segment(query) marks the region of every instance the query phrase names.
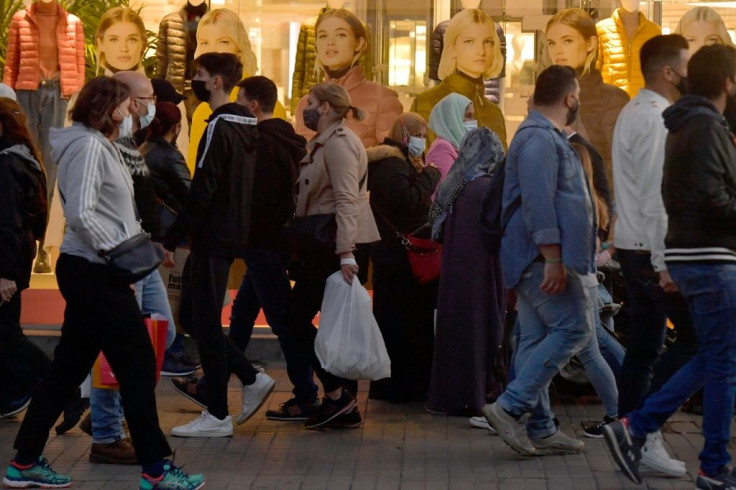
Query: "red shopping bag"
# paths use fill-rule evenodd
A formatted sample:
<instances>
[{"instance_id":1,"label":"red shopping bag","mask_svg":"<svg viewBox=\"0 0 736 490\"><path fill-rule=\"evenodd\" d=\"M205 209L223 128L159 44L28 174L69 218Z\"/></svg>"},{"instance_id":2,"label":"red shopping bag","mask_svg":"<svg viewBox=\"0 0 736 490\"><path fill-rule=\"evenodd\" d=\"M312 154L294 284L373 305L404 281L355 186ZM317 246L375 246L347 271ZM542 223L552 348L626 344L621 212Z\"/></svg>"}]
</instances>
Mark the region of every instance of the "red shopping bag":
<instances>
[{"instance_id":1,"label":"red shopping bag","mask_svg":"<svg viewBox=\"0 0 736 490\"><path fill-rule=\"evenodd\" d=\"M156 382L159 380L165 352L168 327L168 320L157 318L146 318L144 321L153 345L156 359ZM101 351L92 369L92 386L95 388L118 390L119 388L115 375L103 353Z\"/></svg>"}]
</instances>

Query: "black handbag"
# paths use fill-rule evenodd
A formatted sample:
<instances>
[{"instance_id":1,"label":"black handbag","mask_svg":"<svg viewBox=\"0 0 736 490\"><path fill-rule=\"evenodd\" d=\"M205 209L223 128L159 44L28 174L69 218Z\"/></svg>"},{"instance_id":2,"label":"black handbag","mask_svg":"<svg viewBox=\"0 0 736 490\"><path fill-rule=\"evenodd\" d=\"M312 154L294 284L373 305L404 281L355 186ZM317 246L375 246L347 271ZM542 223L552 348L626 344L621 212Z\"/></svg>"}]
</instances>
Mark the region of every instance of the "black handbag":
<instances>
[{"instance_id":1,"label":"black handbag","mask_svg":"<svg viewBox=\"0 0 736 490\"><path fill-rule=\"evenodd\" d=\"M157 268L163 260L164 255L162 250L151 241L148 233L142 232L124 241L109 251L100 251L98 255L106 261L114 276L130 285L137 282L147 276Z\"/></svg>"},{"instance_id":2,"label":"black handbag","mask_svg":"<svg viewBox=\"0 0 736 490\"><path fill-rule=\"evenodd\" d=\"M326 248L334 252L336 245L336 235L337 229L336 216L333 212L329 214L317 214L304 216L294 217L288 222L285 228L285 234L290 245L293 251L300 252L305 252L319 248Z\"/></svg>"}]
</instances>

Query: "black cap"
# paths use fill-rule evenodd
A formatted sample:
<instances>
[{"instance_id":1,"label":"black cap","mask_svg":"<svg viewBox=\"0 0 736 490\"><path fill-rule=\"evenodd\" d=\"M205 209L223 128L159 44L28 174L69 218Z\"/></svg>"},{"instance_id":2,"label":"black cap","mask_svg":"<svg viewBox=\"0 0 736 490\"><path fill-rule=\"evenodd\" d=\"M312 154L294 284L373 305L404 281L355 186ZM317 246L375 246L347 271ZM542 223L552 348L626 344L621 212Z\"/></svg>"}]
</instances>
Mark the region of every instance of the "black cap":
<instances>
[{"instance_id":1,"label":"black cap","mask_svg":"<svg viewBox=\"0 0 736 490\"><path fill-rule=\"evenodd\" d=\"M163 101L178 104L185 99L183 95L179 94L171 83L163 79L153 78L151 82L153 86L154 93L158 101Z\"/></svg>"}]
</instances>

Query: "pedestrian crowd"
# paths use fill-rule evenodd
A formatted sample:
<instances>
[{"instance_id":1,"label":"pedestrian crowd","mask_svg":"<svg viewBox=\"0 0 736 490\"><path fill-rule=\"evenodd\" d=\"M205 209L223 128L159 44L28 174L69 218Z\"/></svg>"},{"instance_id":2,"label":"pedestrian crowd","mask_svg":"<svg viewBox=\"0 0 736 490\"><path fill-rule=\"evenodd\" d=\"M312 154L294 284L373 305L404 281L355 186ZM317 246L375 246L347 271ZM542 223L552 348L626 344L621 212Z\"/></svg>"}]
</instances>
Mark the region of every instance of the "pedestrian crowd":
<instances>
[{"instance_id":1,"label":"pedestrian crowd","mask_svg":"<svg viewBox=\"0 0 736 490\"><path fill-rule=\"evenodd\" d=\"M270 420L302 422L307 429L351 429L365 423L356 403L357 382L326 371L315 352L315 316L321 309L329 276L372 285L374 314L391 361L391 377L370 381L369 398L393 403L422 402L431 414L468 417L471 425L491 431L521 455L575 454L584 450L584 441L561 431L550 404L550 384L575 357L604 405L603 420L583 427L584 436L606 440L614 460L630 480L641 484L640 463L672 477L687 474L685 465L667 453L659 427L702 387L704 443L696 488L736 488L728 447L736 390L736 336L729 325L736 310L736 147L724 113L736 112L736 49L720 43L693 51L683 36L671 33L646 41L640 55L645 87L618 109L609 141L589 143L578 113L587 91L604 84L589 62L582 71L557 63L539 73L526 117L507 146L505 132L494 130L501 111L460 93L443 94L428 111L429 100L416 100L417 111L393 116L362 105L341 83L321 82L300 102L297 128L274 115L278 95L275 83L263 76L243 77L243 63L233 54L207 53L199 56L191 90L212 111L198 148L193 176L175 144L183 123L172 86L128 70L93 79L84 86L70 111L71 127L50 130L51 161L43 162L19 105L7 96L0 100L0 362L13 374L0 389L0 413L7 418L27 408L3 482L10 488L69 486L72 477L53 470L42 454L52 426L66 413L101 351L114 371L120 390L92 388L83 429L92 435L91 462L141 465L140 489L199 489L206 477L184 472L170 460L172 451L159 424L155 395L157 363L143 315L159 314L170 321L163 370L178 392L203 408L200 416L171 430L172 437L233 437L227 387L232 374L242 386L242 407L233 420L241 425L257 414L277 382L244 355L261 307L283 351L294 397L264 415ZM24 336L20 327L21 291L28 288L37 241L43 239L48 214L44 167L55 166L66 228L55 272L66 305L61 336L52 361ZM144 231L159 245L164 267L176 266L176 250L188 250L178 311L172 311L159 270L121 278L112 256ZM548 50L562 49L564 38L590 40L589 16L573 8L551 18L547 27ZM602 285L603 272L620 265L629 320L624 341L613 329L611 292ZM222 329L221 312L233 260L243 259L247 268L233 303L229 336ZM359 127L375 119L385 126L382 141L366 146ZM197 345L199 361L184 352L184 331ZM459 19L495 32L490 17ZM458 62L451 76L483 78ZM62 434L81 417L84 406L63 425ZM664 350L669 320L676 340ZM190 378L201 362L203 376ZM417 250L414 240L434 247ZM442 270L428 273L429 260Z\"/></svg>"}]
</instances>

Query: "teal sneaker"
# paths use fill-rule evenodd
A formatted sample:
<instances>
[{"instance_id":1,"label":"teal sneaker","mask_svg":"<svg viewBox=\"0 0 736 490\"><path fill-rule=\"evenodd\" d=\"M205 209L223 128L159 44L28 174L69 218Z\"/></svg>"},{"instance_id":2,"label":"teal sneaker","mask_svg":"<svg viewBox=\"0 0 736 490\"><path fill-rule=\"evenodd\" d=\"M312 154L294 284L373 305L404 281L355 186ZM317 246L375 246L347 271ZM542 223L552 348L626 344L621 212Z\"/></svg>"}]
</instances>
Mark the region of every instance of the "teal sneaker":
<instances>
[{"instance_id":1,"label":"teal sneaker","mask_svg":"<svg viewBox=\"0 0 736 490\"><path fill-rule=\"evenodd\" d=\"M173 464L173 462L167 460L164 464L164 470L161 476L156 478L143 474L141 475L140 490L151 490L155 489L162 490L197 490L201 488L205 485L205 480L204 475L200 474L189 475Z\"/></svg>"},{"instance_id":2,"label":"teal sneaker","mask_svg":"<svg viewBox=\"0 0 736 490\"><path fill-rule=\"evenodd\" d=\"M14 462L10 463L7 469L6 474L3 480L4 487L9 488L29 488L33 487L42 488L64 488L70 486L72 479L70 476L60 474L54 471L44 457L40 456L38 462L25 468L18 465Z\"/></svg>"}]
</instances>

